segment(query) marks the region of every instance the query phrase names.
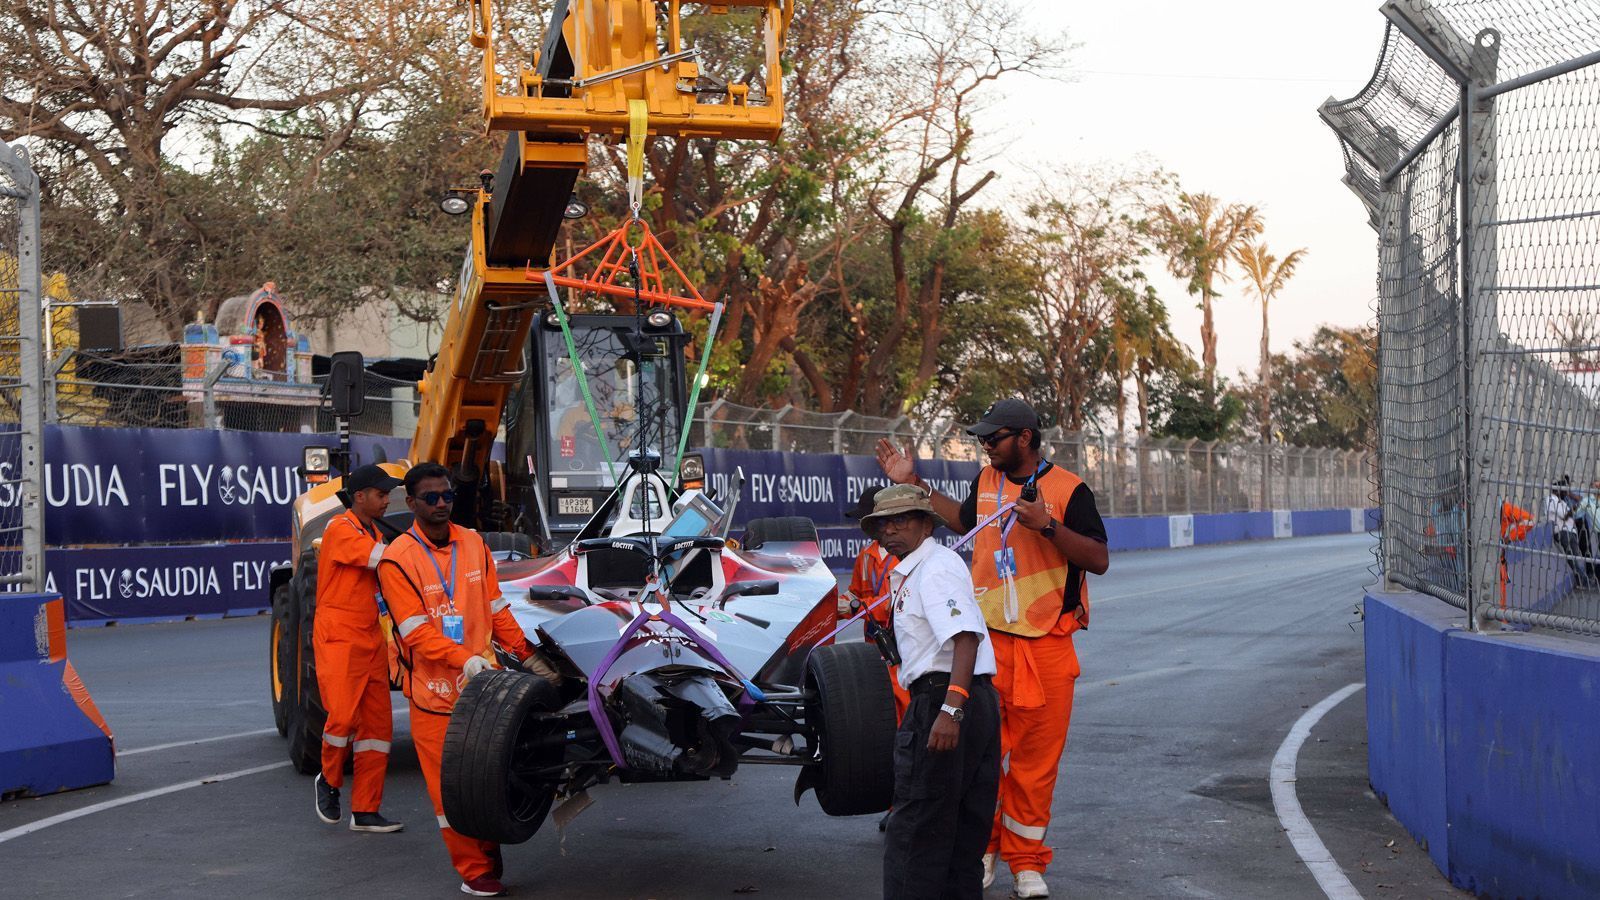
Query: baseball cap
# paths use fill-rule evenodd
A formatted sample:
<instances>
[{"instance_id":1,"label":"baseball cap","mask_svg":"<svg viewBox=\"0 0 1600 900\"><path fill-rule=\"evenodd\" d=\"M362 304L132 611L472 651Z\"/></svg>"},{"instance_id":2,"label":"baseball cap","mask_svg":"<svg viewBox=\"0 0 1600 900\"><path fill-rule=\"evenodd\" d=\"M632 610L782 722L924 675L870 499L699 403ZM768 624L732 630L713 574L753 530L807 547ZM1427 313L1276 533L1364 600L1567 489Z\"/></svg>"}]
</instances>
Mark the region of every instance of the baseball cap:
<instances>
[{"instance_id":1,"label":"baseball cap","mask_svg":"<svg viewBox=\"0 0 1600 900\"><path fill-rule=\"evenodd\" d=\"M344 485L349 491L353 492L369 488L376 488L386 491L390 491L402 484L402 480L393 476L374 463L356 468L346 476Z\"/></svg>"},{"instance_id":2,"label":"baseball cap","mask_svg":"<svg viewBox=\"0 0 1600 900\"><path fill-rule=\"evenodd\" d=\"M979 437L986 437L1004 428L1019 429L1031 429L1037 433L1040 428L1039 416L1032 406L1020 399L1008 398L997 401L986 410L979 422L969 427L966 433Z\"/></svg>"}]
</instances>

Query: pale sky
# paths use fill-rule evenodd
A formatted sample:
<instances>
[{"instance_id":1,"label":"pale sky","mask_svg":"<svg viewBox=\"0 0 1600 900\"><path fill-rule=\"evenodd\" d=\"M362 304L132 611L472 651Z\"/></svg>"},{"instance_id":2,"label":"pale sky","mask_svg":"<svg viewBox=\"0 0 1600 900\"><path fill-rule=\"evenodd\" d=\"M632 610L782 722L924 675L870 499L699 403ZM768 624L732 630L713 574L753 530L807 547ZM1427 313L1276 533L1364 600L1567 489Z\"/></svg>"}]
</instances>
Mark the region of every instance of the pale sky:
<instances>
[{"instance_id":1,"label":"pale sky","mask_svg":"<svg viewBox=\"0 0 1600 900\"><path fill-rule=\"evenodd\" d=\"M1066 33L1079 46L1072 58L1077 80L1067 83L1021 77L999 84L988 126L1003 135L1002 154L991 163L1013 188L1056 165L1130 161L1140 155L1178 176L1184 189L1259 206L1266 220L1265 242L1279 255L1304 246L1310 252L1271 310L1271 348L1278 353L1326 322L1347 327L1372 321L1377 242L1359 199L1342 184L1343 164L1336 140L1316 114L1326 97L1348 98L1364 87L1377 58L1385 25L1377 0L1126 0L1090 3L1079 0L1024 0L1041 31ZM1217 303L1219 371L1231 378L1241 366L1254 372L1259 355L1260 311L1236 280L1220 286L1224 296ZM1172 314L1175 334L1199 354L1199 311L1182 286L1162 273L1157 285Z\"/></svg>"}]
</instances>

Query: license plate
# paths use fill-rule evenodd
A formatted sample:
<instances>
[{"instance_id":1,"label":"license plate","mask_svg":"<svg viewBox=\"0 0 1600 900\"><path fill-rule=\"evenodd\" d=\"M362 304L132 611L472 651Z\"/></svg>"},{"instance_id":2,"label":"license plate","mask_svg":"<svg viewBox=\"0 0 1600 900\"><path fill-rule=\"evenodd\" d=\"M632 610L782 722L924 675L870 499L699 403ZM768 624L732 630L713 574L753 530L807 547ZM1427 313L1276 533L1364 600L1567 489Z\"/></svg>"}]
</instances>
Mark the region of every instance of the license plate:
<instances>
[{"instance_id":1,"label":"license plate","mask_svg":"<svg viewBox=\"0 0 1600 900\"><path fill-rule=\"evenodd\" d=\"M558 514L565 515L594 515L594 499L590 497L558 497L557 501L558 505Z\"/></svg>"}]
</instances>

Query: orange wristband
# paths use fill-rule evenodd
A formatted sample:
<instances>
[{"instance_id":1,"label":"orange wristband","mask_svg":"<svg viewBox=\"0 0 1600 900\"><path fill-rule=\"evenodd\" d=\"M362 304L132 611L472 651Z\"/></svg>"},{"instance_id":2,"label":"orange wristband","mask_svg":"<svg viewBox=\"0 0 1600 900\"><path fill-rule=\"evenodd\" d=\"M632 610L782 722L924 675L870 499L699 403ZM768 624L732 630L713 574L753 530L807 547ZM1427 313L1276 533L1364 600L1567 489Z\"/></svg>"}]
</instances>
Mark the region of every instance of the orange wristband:
<instances>
[{"instance_id":1,"label":"orange wristband","mask_svg":"<svg viewBox=\"0 0 1600 900\"><path fill-rule=\"evenodd\" d=\"M956 693L960 695L964 698L970 699L970 695L967 689L951 684L947 686L947 691Z\"/></svg>"}]
</instances>

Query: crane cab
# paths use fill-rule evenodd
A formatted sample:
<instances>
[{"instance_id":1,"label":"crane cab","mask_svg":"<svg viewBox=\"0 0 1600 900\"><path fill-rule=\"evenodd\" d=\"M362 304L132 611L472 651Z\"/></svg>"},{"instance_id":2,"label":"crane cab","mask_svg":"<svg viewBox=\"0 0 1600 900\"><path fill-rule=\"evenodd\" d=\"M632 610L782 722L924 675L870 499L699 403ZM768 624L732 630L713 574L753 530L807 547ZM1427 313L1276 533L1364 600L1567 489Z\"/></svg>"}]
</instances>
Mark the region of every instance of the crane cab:
<instances>
[{"instance_id":1,"label":"crane cab","mask_svg":"<svg viewBox=\"0 0 1600 900\"><path fill-rule=\"evenodd\" d=\"M602 446L583 394L584 381L574 369L565 338L553 311L541 315L530 332L528 374L508 399L505 426L507 500L527 516L520 525L540 541L547 526L551 550L564 545L591 519L629 469L629 456L637 451L660 453L660 471L673 473L686 404L684 346L690 338L675 315L658 310L651 315L576 315L568 318L573 340L605 442ZM660 520L670 512L664 510L638 510L633 517ZM635 493L637 505L648 493Z\"/></svg>"}]
</instances>

